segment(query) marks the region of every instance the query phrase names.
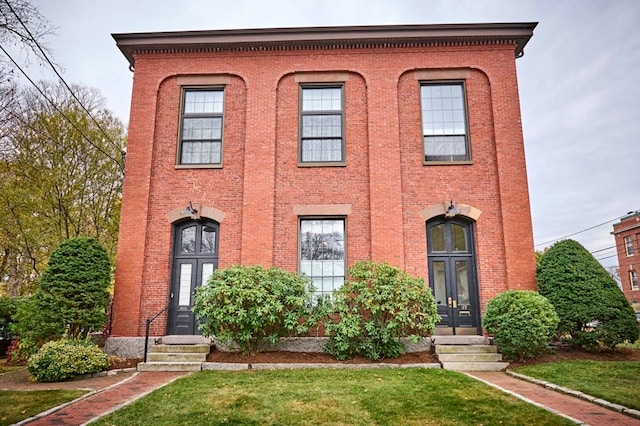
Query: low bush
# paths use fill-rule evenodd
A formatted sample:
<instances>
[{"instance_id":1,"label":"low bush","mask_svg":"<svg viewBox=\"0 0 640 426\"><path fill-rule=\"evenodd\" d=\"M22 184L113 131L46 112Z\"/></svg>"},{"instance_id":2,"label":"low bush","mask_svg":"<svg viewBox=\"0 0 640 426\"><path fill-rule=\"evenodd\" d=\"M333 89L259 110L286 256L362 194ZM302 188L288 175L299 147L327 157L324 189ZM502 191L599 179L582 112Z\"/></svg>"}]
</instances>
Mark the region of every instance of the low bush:
<instances>
[{"instance_id":1,"label":"low bush","mask_svg":"<svg viewBox=\"0 0 640 426\"><path fill-rule=\"evenodd\" d=\"M37 381L44 382L52 382L68 380L74 377L106 370L109 365L109 357L97 345L85 340L64 339L56 341L52 341L45 344L33 355L28 359L27 368Z\"/></svg>"},{"instance_id":2,"label":"low bush","mask_svg":"<svg viewBox=\"0 0 640 426\"><path fill-rule=\"evenodd\" d=\"M512 290L499 294L488 302L483 319L483 324L488 333L495 335L495 342L500 348L504 358L510 360L532 358L546 350L549 343L555 334L559 322L559 318L550 302L544 297L534 291L517 291Z\"/></svg>"},{"instance_id":3,"label":"low bush","mask_svg":"<svg viewBox=\"0 0 640 426\"><path fill-rule=\"evenodd\" d=\"M203 335L212 336L225 343L238 345L243 354L259 351L267 341L274 346L282 336L306 332L309 324L303 320L310 314L314 290L309 280L298 275L276 268L267 269L257 266L235 266L227 269L216 270L206 285L198 288L194 300L194 311L200 322L199 329Z\"/></svg>"},{"instance_id":4,"label":"low bush","mask_svg":"<svg viewBox=\"0 0 640 426\"><path fill-rule=\"evenodd\" d=\"M399 269L385 263L365 262L355 263L349 270L350 280L334 293L334 306L335 314L325 323L326 331L330 338L325 350L340 360L348 359L360 355L372 360L377 360L387 357L398 357L404 350L400 337L406 337L416 342L420 337L431 333L439 320L433 295L423 279L410 276Z\"/></svg>"}]
</instances>

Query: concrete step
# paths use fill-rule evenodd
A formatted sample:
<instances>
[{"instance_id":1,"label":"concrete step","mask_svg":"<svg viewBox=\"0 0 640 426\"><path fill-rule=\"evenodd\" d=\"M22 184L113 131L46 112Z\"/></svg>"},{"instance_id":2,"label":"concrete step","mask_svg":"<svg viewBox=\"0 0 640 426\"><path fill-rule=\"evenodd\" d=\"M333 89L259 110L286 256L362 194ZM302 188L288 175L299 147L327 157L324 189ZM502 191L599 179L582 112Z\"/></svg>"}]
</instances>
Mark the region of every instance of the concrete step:
<instances>
[{"instance_id":1,"label":"concrete step","mask_svg":"<svg viewBox=\"0 0 640 426\"><path fill-rule=\"evenodd\" d=\"M146 371L201 371L202 367L202 362L147 362L145 363L139 363L137 366L137 371L141 372Z\"/></svg>"},{"instance_id":2,"label":"concrete step","mask_svg":"<svg viewBox=\"0 0 640 426\"><path fill-rule=\"evenodd\" d=\"M470 363L479 362L498 362L503 360L501 354L495 353L458 353L456 354L438 354L438 358L441 363L450 362L466 362Z\"/></svg>"},{"instance_id":3,"label":"concrete step","mask_svg":"<svg viewBox=\"0 0 640 426\"><path fill-rule=\"evenodd\" d=\"M149 348L149 353L202 353L206 354L210 353L211 349L211 344L157 344L159 345L154 345Z\"/></svg>"},{"instance_id":4,"label":"concrete step","mask_svg":"<svg viewBox=\"0 0 640 426\"><path fill-rule=\"evenodd\" d=\"M493 345L470 345L466 346L462 345L436 345L435 350L436 354L468 353L497 353L497 346Z\"/></svg>"},{"instance_id":5,"label":"concrete step","mask_svg":"<svg viewBox=\"0 0 640 426\"><path fill-rule=\"evenodd\" d=\"M157 352L149 352L147 358L148 362L205 362L207 357L207 353L179 353Z\"/></svg>"},{"instance_id":6,"label":"concrete step","mask_svg":"<svg viewBox=\"0 0 640 426\"><path fill-rule=\"evenodd\" d=\"M436 335L431 337L434 345L487 345L488 343L487 338L483 336L470 336L460 335L454 336L440 335Z\"/></svg>"},{"instance_id":7,"label":"concrete step","mask_svg":"<svg viewBox=\"0 0 640 426\"><path fill-rule=\"evenodd\" d=\"M158 339L158 343L168 345L190 345L199 344L212 345L212 339L210 338L198 335L167 335L169 336L164 336Z\"/></svg>"},{"instance_id":8,"label":"concrete step","mask_svg":"<svg viewBox=\"0 0 640 426\"><path fill-rule=\"evenodd\" d=\"M442 362L443 369L455 371L499 371L503 370L508 367L509 363L505 362Z\"/></svg>"}]
</instances>

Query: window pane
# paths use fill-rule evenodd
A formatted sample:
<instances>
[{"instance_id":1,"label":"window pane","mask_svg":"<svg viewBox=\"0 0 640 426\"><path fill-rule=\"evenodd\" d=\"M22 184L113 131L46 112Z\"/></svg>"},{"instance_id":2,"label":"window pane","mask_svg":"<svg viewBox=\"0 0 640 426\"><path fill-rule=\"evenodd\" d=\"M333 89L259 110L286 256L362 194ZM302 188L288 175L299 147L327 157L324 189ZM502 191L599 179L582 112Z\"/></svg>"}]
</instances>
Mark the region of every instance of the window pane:
<instances>
[{"instance_id":1,"label":"window pane","mask_svg":"<svg viewBox=\"0 0 640 426\"><path fill-rule=\"evenodd\" d=\"M424 136L424 144L425 160L445 160L466 159L466 136Z\"/></svg>"},{"instance_id":2,"label":"window pane","mask_svg":"<svg viewBox=\"0 0 640 426\"><path fill-rule=\"evenodd\" d=\"M183 124L183 131L182 136L183 140L204 140L221 139L222 135L222 119L218 117L212 118L185 118Z\"/></svg>"},{"instance_id":3,"label":"window pane","mask_svg":"<svg viewBox=\"0 0 640 426\"><path fill-rule=\"evenodd\" d=\"M186 306L190 305L191 293L192 266L191 264L190 264L180 264L180 280L178 300L178 306Z\"/></svg>"},{"instance_id":4,"label":"window pane","mask_svg":"<svg viewBox=\"0 0 640 426\"><path fill-rule=\"evenodd\" d=\"M198 113L223 113L223 91L219 90L215 91L185 91L185 99L184 112L185 114Z\"/></svg>"},{"instance_id":5,"label":"window pane","mask_svg":"<svg viewBox=\"0 0 640 426\"><path fill-rule=\"evenodd\" d=\"M452 246L451 250L455 252L467 252L467 246L466 231L464 227L458 224L452 223L451 226L451 238Z\"/></svg>"},{"instance_id":6,"label":"window pane","mask_svg":"<svg viewBox=\"0 0 640 426\"><path fill-rule=\"evenodd\" d=\"M445 262L441 261L432 262L434 285L434 295L437 305L447 305L446 285L445 268Z\"/></svg>"},{"instance_id":7,"label":"window pane","mask_svg":"<svg viewBox=\"0 0 640 426\"><path fill-rule=\"evenodd\" d=\"M431 248L432 252L445 252L446 250L445 243L444 224L439 224L431 227L431 233L430 237L431 241Z\"/></svg>"},{"instance_id":8,"label":"window pane","mask_svg":"<svg viewBox=\"0 0 640 426\"><path fill-rule=\"evenodd\" d=\"M340 111L342 108L341 96L342 90L341 88L305 88L302 92L302 107L303 111Z\"/></svg>"},{"instance_id":9,"label":"window pane","mask_svg":"<svg viewBox=\"0 0 640 426\"><path fill-rule=\"evenodd\" d=\"M201 253L215 253L215 243L216 233L215 229L207 226L202 227L201 246Z\"/></svg>"},{"instance_id":10,"label":"window pane","mask_svg":"<svg viewBox=\"0 0 640 426\"><path fill-rule=\"evenodd\" d=\"M341 139L306 139L302 141L302 162L342 161L342 143Z\"/></svg>"},{"instance_id":11,"label":"window pane","mask_svg":"<svg viewBox=\"0 0 640 426\"><path fill-rule=\"evenodd\" d=\"M342 134L342 121L340 115L303 115L302 130L302 134L303 138L312 137L336 137L341 138Z\"/></svg>"},{"instance_id":12,"label":"window pane","mask_svg":"<svg viewBox=\"0 0 640 426\"><path fill-rule=\"evenodd\" d=\"M181 253L195 253L196 228L195 226L191 226L182 230L181 237L181 243L180 248Z\"/></svg>"},{"instance_id":13,"label":"window pane","mask_svg":"<svg viewBox=\"0 0 640 426\"><path fill-rule=\"evenodd\" d=\"M202 263L202 268L201 283L203 286L207 284L209 279L213 273L214 269L214 264L212 263Z\"/></svg>"},{"instance_id":14,"label":"window pane","mask_svg":"<svg viewBox=\"0 0 640 426\"><path fill-rule=\"evenodd\" d=\"M467 310L469 309L470 302L469 291L468 266L467 261L456 261L455 264L456 271L457 295L457 302L460 309Z\"/></svg>"},{"instance_id":15,"label":"window pane","mask_svg":"<svg viewBox=\"0 0 640 426\"><path fill-rule=\"evenodd\" d=\"M221 149L222 145L221 142L183 142L182 145L181 164L217 164L221 162Z\"/></svg>"}]
</instances>

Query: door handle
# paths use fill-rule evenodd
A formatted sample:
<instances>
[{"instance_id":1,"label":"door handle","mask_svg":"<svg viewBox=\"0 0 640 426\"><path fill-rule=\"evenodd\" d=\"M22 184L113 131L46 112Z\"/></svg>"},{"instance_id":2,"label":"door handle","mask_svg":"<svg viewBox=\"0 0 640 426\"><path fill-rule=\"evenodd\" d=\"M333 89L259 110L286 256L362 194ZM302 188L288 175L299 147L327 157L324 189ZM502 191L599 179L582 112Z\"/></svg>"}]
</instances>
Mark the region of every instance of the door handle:
<instances>
[{"instance_id":1,"label":"door handle","mask_svg":"<svg viewBox=\"0 0 640 426\"><path fill-rule=\"evenodd\" d=\"M452 298L450 297L448 297L448 303L447 303L449 308L452 308L453 307L452 302Z\"/></svg>"},{"instance_id":2,"label":"door handle","mask_svg":"<svg viewBox=\"0 0 640 426\"><path fill-rule=\"evenodd\" d=\"M453 306L452 306L455 310L457 307L457 300L454 299L453 302Z\"/></svg>"}]
</instances>

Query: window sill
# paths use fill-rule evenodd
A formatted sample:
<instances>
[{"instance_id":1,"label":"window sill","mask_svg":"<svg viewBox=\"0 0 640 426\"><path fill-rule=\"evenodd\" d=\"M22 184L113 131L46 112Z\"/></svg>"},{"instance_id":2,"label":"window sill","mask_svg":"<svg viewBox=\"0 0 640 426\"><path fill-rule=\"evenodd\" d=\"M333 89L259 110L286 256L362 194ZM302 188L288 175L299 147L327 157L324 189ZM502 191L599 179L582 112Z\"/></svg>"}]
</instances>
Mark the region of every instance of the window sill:
<instances>
[{"instance_id":1,"label":"window sill","mask_svg":"<svg viewBox=\"0 0 640 426\"><path fill-rule=\"evenodd\" d=\"M425 166L440 165L473 165L473 161L471 160L464 160L460 161L423 161L423 165Z\"/></svg>"},{"instance_id":2,"label":"window sill","mask_svg":"<svg viewBox=\"0 0 640 426\"><path fill-rule=\"evenodd\" d=\"M175 169L221 169L223 168L222 164L177 164L176 166L175 164Z\"/></svg>"},{"instance_id":3,"label":"window sill","mask_svg":"<svg viewBox=\"0 0 640 426\"><path fill-rule=\"evenodd\" d=\"M310 167L314 168L315 167L346 167L346 162L298 162L298 167L305 168Z\"/></svg>"}]
</instances>

